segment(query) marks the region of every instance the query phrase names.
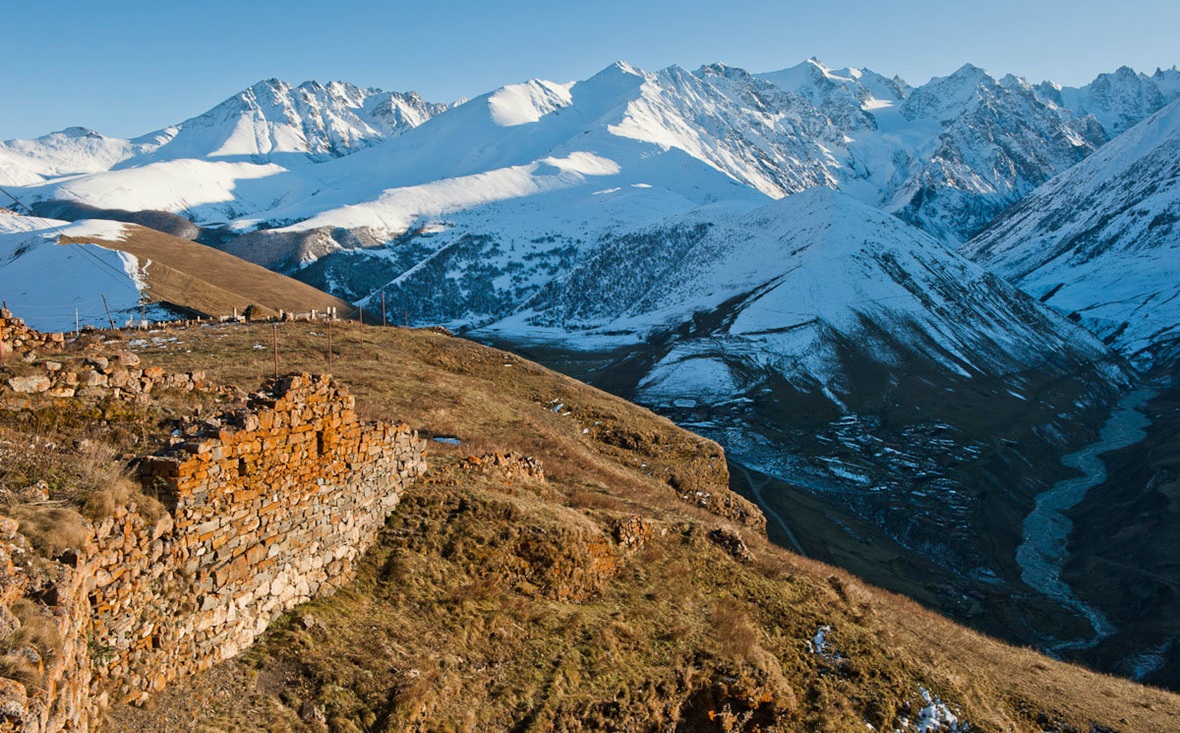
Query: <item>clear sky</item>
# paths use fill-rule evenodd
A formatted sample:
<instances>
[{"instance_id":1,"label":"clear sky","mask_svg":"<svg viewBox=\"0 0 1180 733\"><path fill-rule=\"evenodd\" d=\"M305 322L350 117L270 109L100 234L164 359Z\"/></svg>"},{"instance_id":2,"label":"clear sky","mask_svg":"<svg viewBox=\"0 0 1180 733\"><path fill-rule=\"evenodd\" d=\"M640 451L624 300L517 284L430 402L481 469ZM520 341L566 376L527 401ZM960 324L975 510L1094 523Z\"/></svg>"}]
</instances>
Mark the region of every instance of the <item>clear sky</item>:
<instances>
[{"instance_id":1,"label":"clear sky","mask_svg":"<svg viewBox=\"0 0 1180 733\"><path fill-rule=\"evenodd\" d=\"M649 71L675 64L691 69L715 60L754 71L778 70L815 55L830 66L863 66L919 84L971 62L996 74L1009 73L1076 86L1125 64L1146 72L1180 63L1180 3L1175 0L921 0L817 2L786 0L597 0L591 2L472 0L336 0L202 0L103 0L42 2L7 0L0 15L3 66L0 139L28 138L76 124L121 137L140 135L201 113L255 81L275 77L291 82L341 80L388 90L417 90L433 102L471 97L503 85L537 77L560 81L583 79L620 58Z\"/></svg>"}]
</instances>

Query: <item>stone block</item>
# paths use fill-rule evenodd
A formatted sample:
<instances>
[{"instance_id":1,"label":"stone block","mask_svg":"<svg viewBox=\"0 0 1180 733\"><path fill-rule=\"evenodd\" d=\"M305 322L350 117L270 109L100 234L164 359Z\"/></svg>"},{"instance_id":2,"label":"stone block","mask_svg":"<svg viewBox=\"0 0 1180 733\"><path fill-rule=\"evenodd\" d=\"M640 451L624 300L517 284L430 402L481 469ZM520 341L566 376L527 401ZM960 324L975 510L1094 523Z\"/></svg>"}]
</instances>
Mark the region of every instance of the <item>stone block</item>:
<instances>
[{"instance_id":1,"label":"stone block","mask_svg":"<svg viewBox=\"0 0 1180 733\"><path fill-rule=\"evenodd\" d=\"M7 383L14 392L22 394L33 394L45 392L50 388L52 384L50 379L44 375L32 375L34 376L14 377L7 380Z\"/></svg>"}]
</instances>

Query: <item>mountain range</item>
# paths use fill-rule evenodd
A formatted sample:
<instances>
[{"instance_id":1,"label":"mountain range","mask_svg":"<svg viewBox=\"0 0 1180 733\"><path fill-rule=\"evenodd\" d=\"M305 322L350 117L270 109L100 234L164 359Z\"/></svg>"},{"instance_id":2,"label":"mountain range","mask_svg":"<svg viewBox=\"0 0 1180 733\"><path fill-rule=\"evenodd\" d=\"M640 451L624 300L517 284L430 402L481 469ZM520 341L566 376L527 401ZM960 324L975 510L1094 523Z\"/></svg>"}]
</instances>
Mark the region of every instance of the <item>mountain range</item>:
<instances>
[{"instance_id":1,"label":"mountain range","mask_svg":"<svg viewBox=\"0 0 1180 733\"><path fill-rule=\"evenodd\" d=\"M42 240L73 219L112 219L154 226L301 280L392 324L442 325L517 351L660 411L722 443L734 465L735 484L769 511L772 537L1010 639L1051 646L1085 635L1073 608L1028 591L1015 558L1025 517L1039 494L1070 474L1059 458L1094 436L1111 408L1143 369L1175 361L1177 168L1180 140L1180 70L1140 74L1125 67L1078 88L992 75L970 64L918 87L865 69L834 69L814 60L762 75L721 64L646 72L619 61L583 82L528 81L450 105L343 84L260 82L200 116L129 141L74 127L36 140L0 142L0 182L28 211L54 221L8 216L0 284L9 293L24 283L30 230ZM83 223L69 233L105 239ZM99 244L117 250L124 229Z\"/></svg>"}]
</instances>

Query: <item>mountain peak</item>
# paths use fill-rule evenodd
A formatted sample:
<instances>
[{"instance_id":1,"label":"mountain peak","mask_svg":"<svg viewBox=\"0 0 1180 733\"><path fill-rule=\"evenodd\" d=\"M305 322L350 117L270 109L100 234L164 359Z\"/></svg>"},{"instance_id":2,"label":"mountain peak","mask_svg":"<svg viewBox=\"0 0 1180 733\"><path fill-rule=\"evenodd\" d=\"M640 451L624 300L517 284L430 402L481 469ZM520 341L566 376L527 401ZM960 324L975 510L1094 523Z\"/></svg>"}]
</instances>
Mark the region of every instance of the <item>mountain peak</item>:
<instances>
[{"instance_id":1,"label":"mountain peak","mask_svg":"<svg viewBox=\"0 0 1180 733\"><path fill-rule=\"evenodd\" d=\"M991 78L986 70L971 63L965 63L946 78L951 79L972 81L976 83Z\"/></svg>"},{"instance_id":2,"label":"mountain peak","mask_svg":"<svg viewBox=\"0 0 1180 733\"><path fill-rule=\"evenodd\" d=\"M64 129L55 134L75 139L80 138L101 138L105 136L89 128L78 126L72 126Z\"/></svg>"},{"instance_id":3,"label":"mountain peak","mask_svg":"<svg viewBox=\"0 0 1180 733\"><path fill-rule=\"evenodd\" d=\"M612 76L624 75L628 76L645 77L645 73L624 60L617 60L596 74L593 78L605 75Z\"/></svg>"}]
</instances>

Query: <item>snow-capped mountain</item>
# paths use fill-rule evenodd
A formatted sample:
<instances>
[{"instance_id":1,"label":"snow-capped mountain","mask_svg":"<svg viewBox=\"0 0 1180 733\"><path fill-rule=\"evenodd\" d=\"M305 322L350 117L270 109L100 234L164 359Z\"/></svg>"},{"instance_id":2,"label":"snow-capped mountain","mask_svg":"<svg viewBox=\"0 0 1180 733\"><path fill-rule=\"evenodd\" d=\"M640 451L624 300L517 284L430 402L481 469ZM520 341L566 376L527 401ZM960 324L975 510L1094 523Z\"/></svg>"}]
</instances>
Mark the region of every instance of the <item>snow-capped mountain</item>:
<instances>
[{"instance_id":1,"label":"snow-capped mountain","mask_svg":"<svg viewBox=\"0 0 1180 733\"><path fill-rule=\"evenodd\" d=\"M996 215L1056 173L1077 163L1106 141L1106 134L1090 118L1070 119L1038 99L1026 83L1000 83L980 68L968 65L946 78L937 78L912 92L899 111L911 130L936 121L939 129L929 152L922 154L910 175L893 191L886 208L947 243L963 241L989 223Z\"/></svg>"},{"instance_id":2,"label":"snow-capped mountain","mask_svg":"<svg viewBox=\"0 0 1180 733\"><path fill-rule=\"evenodd\" d=\"M150 154L124 165L139 165L160 160L199 159L247 159L254 163L268 162L290 154L318 161L351 153L413 128L446 109L448 105L429 103L415 92L401 93L359 88L351 84L307 82L295 87L274 78L253 85L204 114L137 139L154 147Z\"/></svg>"},{"instance_id":3,"label":"snow-capped mountain","mask_svg":"<svg viewBox=\"0 0 1180 733\"><path fill-rule=\"evenodd\" d=\"M161 162L187 160L265 163L280 157L285 165L296 165L305 160L315 162L350 153L406 131L447 109L447 105L428 102L415 92L401 93L359 88L351 84L307 82L297 86L273 79L255 84L199 116L131 140L116 139L78 126L35 139L0 142L0 185L28 186L52 179L124 169L148 168ZM157 179L192 176L191 166L183 166L119 181L150 188ZM132 197L114 208L137 210L139 199ZM92 204L85 194L69 197Z\"/></svg>"},{"instance_id":4,"label":"snow-capped mountain","mask_svg":"<svg viewBox=\"0 0 1180 733\"><path fill-rule=\"evenodd\" d=\"M328 228L353 241L380 243L403 235L421 219L484 202L489 179L503 179L507 170L580 151L610 159L604 151L680 152L700 161L742 187L774 199L817 186L835 188L914 223L948 244L957 245L1041 182L1085 157L1109 137L1099 122L1057 104L1020 79L997 80L972 65L913 90L899 79L860 69L830 69L813 59L787 70L757 75L716 63L691 72L676 66L648 73L619 62L586 81L562 84L538 80L506 87L445 110L414 95L391 95L341 84L292 86L276 81L261 82L201 116L124 144L129 150L99 162L71 166L76 175L39 184L24 173L22 195L38 200L69 199L100 208L181 212L203 225L229 226L235 233L280 227L296 233ZM527 196L532 187L512 193L500 187L496 196ZM1171 78L1161 71L1159 87L1167 87Z\"/></svg>"},{"instance_id":5,"label":"snow-capped mountain","mask_svg":"<svg viewBox=\"0 0 1180 733\"><path fill-rule=\"evenodd\" d=\"M32 140L16 140L0 142L0 185L24 186L37 184L48 179L84 173L95 173L109 170L115 165L144 151L147 146L116 138L112 138L82 127L73 127ZM0 205L12 205L6 201Z\"/></svg>"},{"instance_id":6,"label":"snow-capped mountain","mask_svg":"<svg viewBox=\"0 0 1180 733\"><path fill-rule=\"evenodd\" d=\"M1155 346L1180 337L1180 101L1176 101L1115 139L1084 162L1048 182L963 247L964 254L1019 284L1023 289L1074 318L1129 357L1146 357Z\"/></svg>"},{"instance_id":7,"label":"snow-capped mountain","mask_svg":"<svg viewBox=\"0 0 1180 733\"><path fill-rule=\"evenodd\" d=\"M1081 116L1093 115L1110 135L1118 135L1172 101L1180 98L1180 71L1175 67L1167 70L1159 69L1150 76L1125 66L1112 73L1100 74L1093 82L1081 87L1065 87L1044 81L1035 87L1038 97Z\"/></svg>"}]
</instances>

